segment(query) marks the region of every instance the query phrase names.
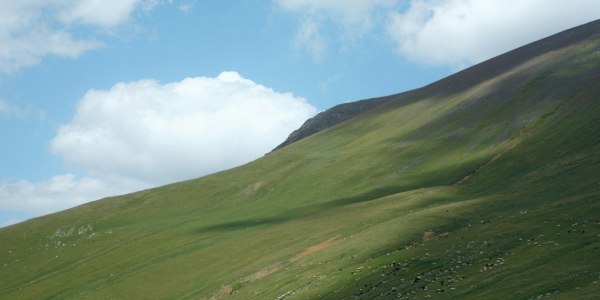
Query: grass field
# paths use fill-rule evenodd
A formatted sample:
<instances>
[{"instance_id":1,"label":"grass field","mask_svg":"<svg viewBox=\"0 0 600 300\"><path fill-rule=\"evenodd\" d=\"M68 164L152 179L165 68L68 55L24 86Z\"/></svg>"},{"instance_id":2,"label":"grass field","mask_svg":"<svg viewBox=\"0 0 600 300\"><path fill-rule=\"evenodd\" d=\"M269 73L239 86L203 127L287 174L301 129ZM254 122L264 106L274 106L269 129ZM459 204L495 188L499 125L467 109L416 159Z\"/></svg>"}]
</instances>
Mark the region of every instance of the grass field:
<instances>
[{"instance_id":1,"label":"grass field","mask_svg":"<svg viewBox=\"0 0 600 300\"><path fill-rule=\"evenodd\" d=\"M592 34L531 55L532 45L506 56L528 53L520 62L490 70L502 57L475 67L424 88L399 95L394 99L354 118L271 153L247 165L197 179L117 197L107 198L0 230L0 299L371 299L375 298L438 299L598 299L600 295L600 24L597 20L583 28ZM463 86L470 77L477 79Z\"/></svg>"}]
</instances>

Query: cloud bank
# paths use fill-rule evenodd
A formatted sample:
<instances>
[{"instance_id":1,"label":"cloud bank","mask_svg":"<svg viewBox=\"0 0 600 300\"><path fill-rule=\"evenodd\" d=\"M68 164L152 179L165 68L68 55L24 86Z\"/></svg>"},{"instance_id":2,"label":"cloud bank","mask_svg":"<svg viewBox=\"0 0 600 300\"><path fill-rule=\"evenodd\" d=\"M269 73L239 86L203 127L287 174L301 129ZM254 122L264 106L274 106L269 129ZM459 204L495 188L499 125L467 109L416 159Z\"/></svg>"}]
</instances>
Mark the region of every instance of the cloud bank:
<instances>
[{"instance_id":1,"label":"cloud bank","mask_svg":"<svg viewBox=\"0 0 600 300\"><path fill-rule=\"evenodd\" d=\"M67 162L85 169L95 174L117 175L156 184L185 179L206 174L239 165L260 157L286 138L288 134L316 112L305 100L288 93L279 93L242 77L237 72L224 72L213 78L205 77L187 78L179 82L164 84L151 80L115 84L110 90L91 90L81 99L74 117L70 123L61 126L51 145L52 151L60 156Z\"/></svg>"},{"instance_id":2,"label":"cloud bank","mask_svg":"<svg viewBox=\"0 0 600 300\"><path fill-rule=\"evenodd\" d=\"M140 8L149 9L155 4L157 0L83 0L79 1L67 0L51 0L37 1L28 0L24 1L0 1L0 55L0 72L8 74L13 73L23 68L35 65L44 57L50 55L72 58L76 58L85 52L103 46L102 42L93 37L81 37L74 33L90 29L101 30L109 30L127 22L135 10Z\"/></svg>"},{"instance_id":3,"label":"cloud bank","mask_svg":"<svg viewBox=\"0 0 600 300\"><path fill-rule=\"evenodd\" d=\"M600 2L593 0L559 1L537 0L488 0L484 1L468 0L448 0L444 1L411 1L410 7L403 12L392 12L387 27L391 38L396 44L398 53L416 61L436 66L465 67L493 57L515 48L569 28L600 18Z\"/></svg>"},{"instance_id":4,"label":"cloud bank","mask_svg":"<svg viewBox=\"0 0 600 300\"><path fill-rule=\"evenodd\" d=\"M359 40L375 26L380 20L377 13L399 2L398 0L275 0L275 4L283 10L298 15L300 20L298 29L293 40L293 44L295 48L305 52L311 56L314 61L318 62L322 62L326 55L329 44L340 44L347 45L355 42ZM329 23L333 24L341 29L336 36L327 36L323 31L323 27Z\"/></svg>"},{"instance_id":5,"label":"cloud bank","mask_svg":"<svg viewBox=\"0 0 600 300\"><path fill-rule=\"evenodd\" d=\"M514 48L572 27L600 18L600 1L592 0L561 1L555 0L412 0L408 1L390 0L357 0L353 1L333 0L276 0L275 2L281 9L297 14L300 20L298 31L294 39L294 46L306 52L317 61L322 61L329 46L337 44L325 42L335 37L323 30L325 20L329 20L338 29L332 33L341 36L344 43L361 43L366 33L375 34L385 32L383 40L393 43L395 52L418 63L433 66L466 67L501 54Z\"/></svg>"},{"instance_id":6,"label":"cloud bank","mask_svg":"<svg viewBox=\"0 0 600 300\"><path fill-rule=\"evenodd\" d=\"M178 82L162 84L154 80L119 83L107 90L89 90L80 101L73 118L69 123L61 125L51 144L51 151L62 158L66 163L84 170L86 175L82 178L71 174L56 176L42 182L16 181L0 181L0 211L22 211L37 215L56 211L103 197L197 177L240 165L260 157L271 150L285 139L287 135L316 113L316 109L304 99L288 93L280 93L243 77L235 72L224 72L215 77L203 77L187 78Z\"/></svg>"}]
</instances>

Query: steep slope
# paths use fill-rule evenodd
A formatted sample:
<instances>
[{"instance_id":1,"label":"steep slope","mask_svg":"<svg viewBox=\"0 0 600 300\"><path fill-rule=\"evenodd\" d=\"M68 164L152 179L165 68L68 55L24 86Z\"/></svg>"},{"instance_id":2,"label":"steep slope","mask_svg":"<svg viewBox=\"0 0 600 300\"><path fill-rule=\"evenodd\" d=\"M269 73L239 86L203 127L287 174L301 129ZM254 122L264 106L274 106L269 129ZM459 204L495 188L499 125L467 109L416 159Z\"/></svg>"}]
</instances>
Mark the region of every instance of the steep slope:
<instances>
[{"instance_id":1,"label":"steep slope","mask_svg":"<svg viewBox=\"0 0 600 300\"><path fill-rule=\"evenodd\" d=\"M599 298L600 271L600 218L600 21L596 21L521 48L417 90L394 96L383 104L287 146L249 164L206 177L118 197L101 200L0 230L0 299L130 298L283 299L327 298L331 299L414 298L472 299Z\"/></svg>"},{"instance_id":2,"label":"steep slope","mask_svg":"<svg viewBox=\"0 0 600 300\"><path fill-rule=\"evenodd\" d=\"M597 29L591 25L561 33L533 43L457 73L423 88L395 95L341 104L322 112L306 121L300 128L291 133L285 141L273 150L276 150L328 128L350 119L395 98L407 98L418 99L422 96L411 95L422 90L426 93L431 93L431 90L435 90L439 93L450 94L456 93L476 85L484 81L509 70L543 53L559 49L582 41L595 34Z\"/></svg>"},{"instance_id":3,"label":"steep slope","mask_svg":"<svg viewBox=\"0 0 600 300\"><path fill-rule=\"evenodd\" d=\"M285 141L276 147L273 151L277 150L295 142L305 138L318 132L341 123L380 105L391 99L393 97L382 97L380 98L368 99L337 105L320 113L304 122L301 127L291 133Z\"/></svg>"}]
</instances>

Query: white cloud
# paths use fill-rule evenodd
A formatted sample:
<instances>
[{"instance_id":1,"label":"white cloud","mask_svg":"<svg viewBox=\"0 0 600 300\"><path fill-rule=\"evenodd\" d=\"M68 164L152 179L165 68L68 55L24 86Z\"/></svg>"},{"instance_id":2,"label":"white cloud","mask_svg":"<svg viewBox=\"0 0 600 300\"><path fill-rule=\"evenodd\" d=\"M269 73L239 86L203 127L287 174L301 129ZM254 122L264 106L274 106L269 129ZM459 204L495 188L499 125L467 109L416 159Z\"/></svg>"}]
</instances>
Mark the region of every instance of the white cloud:
<instances>
[{"instance_id":1,"label":"white cloud","mask_svg":"<svg viewBox=\"0 0 600 300\"><path fill-rule=\"evenodd\" d=\"M89 90L80 101L72 121L61 126L51 144L51 150L66 162L84 170L87 174L81 178L71 174L58 175L46 180L35 182L24 180L0 180L0 212L19 212L30 217L57 211L107 196L126 193L167 183L197 177L239 165L260 157L282 142L292 130L296 129L308 118L316 113L316 109L301 98L288 93L280 93L242 77L237 72L224 72L215 77L203 77L187 78L182 81L164 84L151 80L145 80L116 84L108 90ZM10 216L3 218L0 214L0 224L16 218Z\"/></svg>"},{"instance_id":2,"label":"white cloud","mask_svg":"<svg viewBox=\"0 0 600 300\"><path fill-rule=\"evenodd\" d=\"M600 0L577 0L571 1L547 0L404 0L274 0L275 4L282 9L299 15L300 25L293 42L296 47L305 51L318 61L327 50L327 46L338 43L324 43L338 37L342 45L361 42L367 34L377 34L380 29L388 32L387 38L394 43L399 54L417 62L437 66L449 66L457 68L468 66L536 40L572 27L600 18ZM327 20L331 22L338 31L324 33Z\"/></svg>"},{"instance_id":3,"label":"white cloud","mask_svg":"<svg viewBox=\"0 0 600 300\"><path fill-rule=\"evenodd\" d=\"M79 23L102 27L112 27L118 25L127 21L131 13L141 1L137 0L81 0L65 7L58 15L61 21L66 24L75 23Z\"/></svg>"},{"instance_id":4,"label":"white cloud","mask_svg":"<svg viewBox=\"0 0 600 300\"><path fill-rule=\"evenodd\" d=\"M323 91L329 91L333 85L341 79L342 79L344 75L342 72L339 72L327 78L323 81L322 81L320 85L320 89Z\"/></svg>"},{"instance_id":5,"label":"white cloud","mask_svg":"<svg viewBox=\"0 0 600 300\"><path fill-rule=\"evenodd\" d=\"M80 1L68 0L22 0L18 1L0 1L0 55L0 72L7 73L13 73L23 68L35 65L45 56L52 55L75 58L85 52L102 46L101 42L93 36L83 37L76 37L73 32L77 29L82 29L81 25L91 26L92 28L109 29L124 23L128 20L133 11L139 7L144 8L154 1L148 0L84 0Z\"/></svg>"},{"instance_id":6,"label":"white cloud","mask_svg":"<svg viewBox=\"0 0 600 300\"><path fill-rule=\"evenodd\" d=\"M13 116L22 117L26 115L26 111L22 109L5 101L4 99L0 98L0 116L4 115L7 116Z\"/></svg>"},{"instance_id":7,"label":"white cloud","mask_svg":"<svg viewBox=\"0 0 600 300\"><path fill-rule=\"evenodd\" d=\"M476 63L500 54L522 45L572 27L600 18L600 1L592 0L561 1L535 0L489 0L485 1L467 0L424 0L420 1L412 1L407 11L391 13L388 29L390 36L395 42L399 53L419 62L437 66L450 66L459 68Z\"/></svg>"},{"instance_id":8,"label":"white cloud","mask_svg":"<svg viewBox=\"0 0 600 300\"><path fill-rule=\"evenodd\" d=\"M62 157L65 161L103 177L117 175L153 184L159 184L196 177L242 164L257 158L269 151L285 139L288 134L317 111L304 100L287 93L279 93L242 77L234 72L224 72L215 78L202 77L188 78L178 82L163 84L150 80L116 84L110 90L90 90L80 102L75 116L71 122L60 127L57 135L52 142L52 151Z\"/></svg>"},{"instance_id":9,"label":"white cloud","mask_svg":"<svg viewBox=\"0 0 600 300\"><path fill-rule=\"evenodd\" d=\"M7 101L0 97L0 117L14 117L22 119L30 120L34 120L40 123L43 123L47 121L45 112L41 110L34 105L28 105L24 107L17 105L11 103Z\"/></svg>"},{"instance_id":10,"label":"white cloud","mask_svg":"<svg viewBox=\"0 0 600 300\"><path fill-rule=\"evenodd\" d=\"M113 195L130 191L132 187L139 188L147 187L140 183L135 187L133 183L129 182L127 187L123 182L97 179L88 177L77 179L75 175L67 174L53 177L47 180L34 183L26 180L12 181L0 181L0 212L12 211L27 212L27 214L35 216L54 212L107 196ZM21 219L14 218L10 218L19 221Z\"/></svg>"},{"instance_id":11,"label":"white cloud","mask_svg":"<svg viewBox=\"0 0 600 300\"><path fill-rule=\"evenodd\" d=\"M193 0L195 1L189 1L182 3L177 6L177 9L183 13L190 13L194 8L196 4L197 0Z\"/></svg>"},{"instance_id":12,"label":"white cloud","mask_svg":"<svg viewBox=\"0 0 600 300\"><path fill-rule=\"evenodd\" d=\"M324 25L328 20L334 24L340 29L337 36L343 46L345 46L359 40L367 33L371 31L377 22L376 11L388 8L399 2L399 0L275 0L276 5L286 11L292 12L300 15L301 21L297 32L293 41L296 48L303 50L309 54L314 60L318 62L322 61L327 51L327 42L328 38L322 33Z\"/></svg>"},{"instance_id":13,"label":"white cloud","mask_svg":"<svg viewBox=\"0 0 600 300\"><path fill-rule=\"evenodd\" d=\"M12 110L12 107L5 101L1 98L0 99L0 114L10 114Z\"/></svg>"},{"instance_id":14,"label":"white cloud","mask_svg":"<svg viewBox=\"0 0 600 300\"><path fill-rule=\"evenodd\" d=\"M378 7L388 7L400 1L396 0L275 0L276 4L280 7L286 10L309 15L325 14L339 22L347 25L356 24L365 24L370 22L371 13Z\"/></svg>"},{"instance_id":15,"label":"white cloud","mask_svg":"<svg viewBox=\"0 0 600 300\"><path fill-rule=\"evenodd\" d=\"M319 62L323 61L326 53L327 46L327 42L321 34L319 30L318 22L314 19L305 19L301 24L293 41L296 48L306 51L313 59L314 61Z\"/></svg>"}]
</instances>

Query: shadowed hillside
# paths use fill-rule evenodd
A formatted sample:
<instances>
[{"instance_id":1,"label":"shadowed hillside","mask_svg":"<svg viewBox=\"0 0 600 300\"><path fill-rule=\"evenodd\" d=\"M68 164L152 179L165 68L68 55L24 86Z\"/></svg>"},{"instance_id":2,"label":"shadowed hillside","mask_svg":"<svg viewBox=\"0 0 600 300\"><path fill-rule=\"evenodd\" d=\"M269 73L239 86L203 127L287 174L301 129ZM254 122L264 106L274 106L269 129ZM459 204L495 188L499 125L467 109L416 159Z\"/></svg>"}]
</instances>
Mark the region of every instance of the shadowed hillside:
<instances>
[{"instance_id":1,"label":"shadowed hillside","mask_svg":"<svg viewBox=\"0 0 600 300\"><path fill-rule=\"evenodd\" d=\"M0 230L0 299L132 299L374 299L545 299L598 299L600 291L600 23L596 21L527 45L422 88L380 99L381 103L314 131L260 159L240 167L201 178L94 202Z\"/></svg>"}]
</instances>

